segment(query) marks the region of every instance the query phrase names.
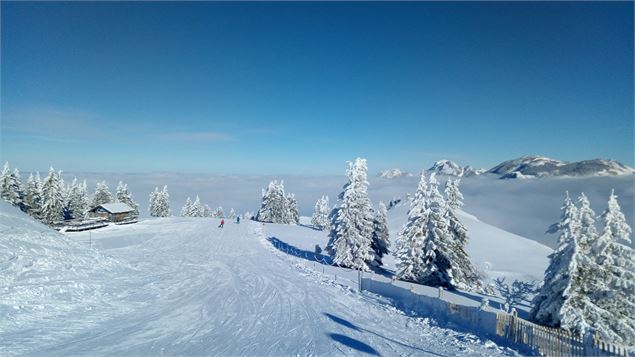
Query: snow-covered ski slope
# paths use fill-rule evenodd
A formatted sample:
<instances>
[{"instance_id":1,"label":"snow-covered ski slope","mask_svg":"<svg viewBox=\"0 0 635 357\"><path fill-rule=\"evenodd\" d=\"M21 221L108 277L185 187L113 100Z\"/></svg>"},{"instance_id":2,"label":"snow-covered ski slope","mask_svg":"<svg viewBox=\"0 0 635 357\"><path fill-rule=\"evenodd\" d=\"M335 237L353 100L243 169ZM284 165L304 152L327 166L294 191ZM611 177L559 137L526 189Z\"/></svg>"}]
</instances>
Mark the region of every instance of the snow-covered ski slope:
<instances>
[{"instance_id":1,"label":"snow-covered ski slope","mask_svg":"<svg viewBox=\"0 0 635 357\"><path fill-rule=\"evenodd\" d=\"M35 222L3 202L0 209L0 350L2 355L70 356L78 355L157 356L163 355L200 356L246 356L397 355L411 356L500 355L514 353L470 334L438 327L428 320L406 316L379 299L357 293L350 287L333 282L330 276L305 269L293 258L273 248L264 238L261 224L249 222L240 225L227 222L224 229L217 228L217 220L201 218L170 218L145 220L133 225L108 227L90 232L59 234Z\"/></svg>"}]
</instances>

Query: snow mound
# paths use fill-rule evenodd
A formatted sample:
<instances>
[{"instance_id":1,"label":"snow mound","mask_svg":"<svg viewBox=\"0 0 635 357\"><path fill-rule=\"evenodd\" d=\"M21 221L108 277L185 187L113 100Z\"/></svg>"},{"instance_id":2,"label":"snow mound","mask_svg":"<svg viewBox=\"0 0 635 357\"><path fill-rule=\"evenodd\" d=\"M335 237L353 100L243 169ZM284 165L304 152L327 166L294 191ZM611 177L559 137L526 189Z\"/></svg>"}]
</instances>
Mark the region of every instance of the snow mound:
<instances>
[{"instance_id":1,"label":"snow mound","mask_svg":"<svg viewBox=\"0 0 635 357\"><path fill-rule=\"evenodd\" d=\"M43 330L43 323L50 327L50 333L55 334L56 327L63 325L70 329L77 321L65 317L84 312L89 316L88 312L102 308L108 308L116 292L112 287L112 283L123 270L121 262L105 256L85 245L80 244L36 221L16 208L5 202L0 202L0 315L4 317L0 321L0 339L6 347L12 347L17 352L31 344L37 344L40 333L31 334L27 338L22 332L33 329Z\"/></svg>"},{"instance_id":2,"label":"snow mound","mask_svg":"<svg viewBox=\"0 0 635 357\"><path fill-rule=\"evenodd\" d=\"M487 171L487 173L494 174L504 179L511 178L524 178L554 176L568 176L572 177L589 176L600 176L617 175L634 174L635 170L615 160L601 159L586 160L577 162L570 163L539 156L526 156L506 161Z\"/></svg>"},{"instance_id":3,"label":"snow mound","mask_svg":"<svg viewBox=\"0 0 635 357\"><path fill-rule=\"evenodd\" d=\"M388 169L381 172L376 176L383 178L390 179L391 179L403 177L409 177L413 176L412 174L401 170L397 168L393 169Z\"/></svg>"}]
</instances>

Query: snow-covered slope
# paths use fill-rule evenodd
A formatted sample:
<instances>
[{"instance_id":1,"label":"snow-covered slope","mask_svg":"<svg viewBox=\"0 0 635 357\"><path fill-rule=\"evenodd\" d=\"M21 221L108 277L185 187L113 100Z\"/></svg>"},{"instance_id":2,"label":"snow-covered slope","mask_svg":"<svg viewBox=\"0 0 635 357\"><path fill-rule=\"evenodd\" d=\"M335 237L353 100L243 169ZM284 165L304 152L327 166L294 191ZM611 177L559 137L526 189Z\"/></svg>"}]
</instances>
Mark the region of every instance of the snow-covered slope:
<instances>
[{"instance_id":1,"label":"snow-covered slope","mask_svg":"<svg viewBox=\"0 0 635 357\"><path fill-rule=\"evenodd\" d=\"M473 263L481 270L488 274L489 278L493 279L501 276L528 281L535 280L540 281L548 264L548 255L554 250L534 241L503 230L481 221L476 217L459 210L459 217L468 229L469 242L467 247L467 251ZM407 220L408 204L402 204L395 207L388 212L391 243L397 238L400 230ZM394 266L394 258L390 257L385 261L390 266Z\"/></svg>"},{"instance_id":2,"label":"snow-covered slope","mask_svg":"<svg viewBox=\"0 0 635 357\"><path fill-rule=\"evenodd\" d=\"M227 223L224 229L217 228L218 220L203 218L169 218L144 220L134 225L112 226L90 232L68 233L64 236L36 223L13 208L2 204L1 224L0 347L2 356L102 356L177 356L263 356L422 355L508 355L514 353L470 334L438 327L426 319L406 316L377 297L359 294L347 285L334 282L334 277L310 270L275 249L264 238L271 225L263 226L256 222ZM307 232L313 230L303 227L293 227Z\"/></svg>"},{"instance_id":3,"label":"snow-covered slope","mask_svg":"<svg viewBox=\"0 0 635 357\"><path fill-rule=\"evenodd\" d=\"M598 176L615 175L634 174L635 170L614 160L600 159L596 159L570 163L539 156L527 156L506 161L498 165L487 171L487 173L497 175L503 178L524 178L554 176Z\"/></svg>"},{"instance_id":4,"label":"snow-covered slope","mask_svg":"<svg viewBox=\"0 0 635 357\"><path fill-rule=\"evenodd\" d=\"M408 177L412 176L412 174L407 172L401 171L400 169L394 168L396 169L388 169L381 172L376 176L383 178L390 179L391 179L403 177Z\"/></svg>"}]
</instances>

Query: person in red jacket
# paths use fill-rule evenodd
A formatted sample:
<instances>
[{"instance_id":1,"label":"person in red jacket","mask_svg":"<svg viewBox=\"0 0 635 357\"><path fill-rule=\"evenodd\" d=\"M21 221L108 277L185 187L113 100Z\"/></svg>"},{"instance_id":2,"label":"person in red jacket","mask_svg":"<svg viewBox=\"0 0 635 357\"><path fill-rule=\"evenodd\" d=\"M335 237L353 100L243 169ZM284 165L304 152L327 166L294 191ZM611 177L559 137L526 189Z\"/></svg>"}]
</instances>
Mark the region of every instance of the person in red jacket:
<instances>
[{"instance_id":1,"label":"person in red jacket","mask_svg":"<svg viewBox=\"0 0 635 357\"><path fill-rule=\"evenodd\" d=\"M219 227L219 228L223 228L224 226L224 219L221 219L221 221Z\"/></svg>"}]
</instances>

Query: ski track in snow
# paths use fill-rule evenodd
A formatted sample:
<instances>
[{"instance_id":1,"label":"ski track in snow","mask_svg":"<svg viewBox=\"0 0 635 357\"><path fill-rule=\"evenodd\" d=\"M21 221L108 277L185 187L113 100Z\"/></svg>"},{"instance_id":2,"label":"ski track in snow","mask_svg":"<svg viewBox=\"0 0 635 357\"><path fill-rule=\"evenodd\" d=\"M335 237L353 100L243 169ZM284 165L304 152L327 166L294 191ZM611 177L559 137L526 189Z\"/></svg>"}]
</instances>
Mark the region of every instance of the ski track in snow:
<instances>
[{"instance_id":1,"label":"ski track in snow","mask_svg":"<svg viewBox=\"0 0 635 357\"><path fill-rule=\"evenodd\" d=\"M122 267L111 274L99 273L99 291L83 292L86 296L60 316L48 305L30 320L31 309L22 309L9 321L0 316L0 355L67 356L83 355L170 356L302 356L365 355L400 356L515 355L515 352L469 334L439 327L428 319L410 317L370 294L360 294L348 286L335 283L327 276L303 267L299 260L276 250L266 241L262 226L256 222L227 223L223 229L217 228L218 220L198 218L166 218L145 220L130 226L112 226L92 232L92 248L88 248L89 232L67 233L67 237L78 242L78 249L108 260L121 262ZM64 279L73 282L76 273L67 271ZM0 298L0 313L8 303ZM22 288L36 290L36 286Z\"/></svg>"}]
</instances>

